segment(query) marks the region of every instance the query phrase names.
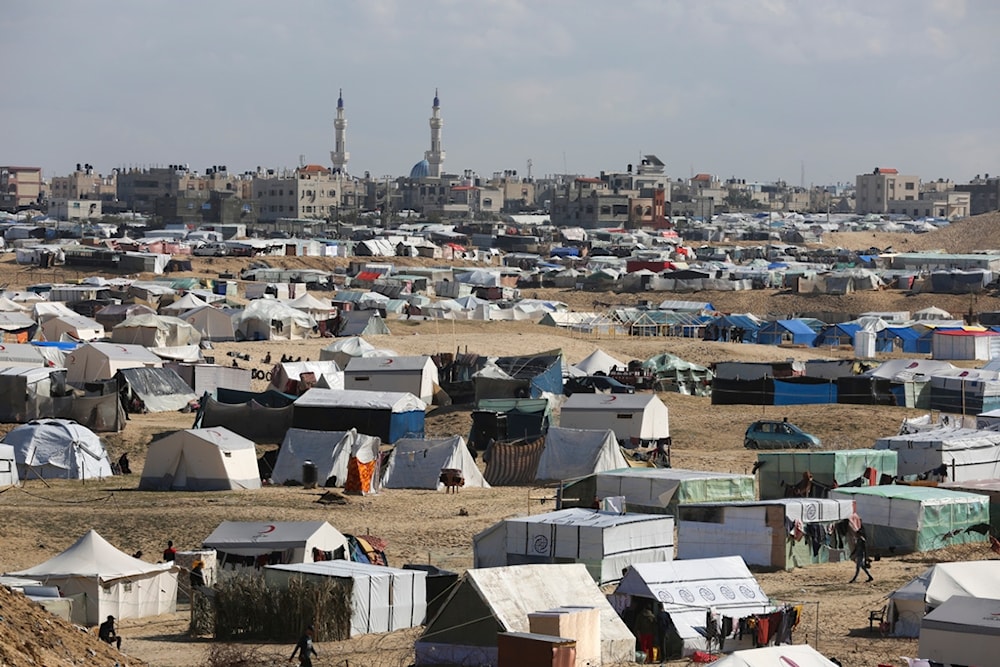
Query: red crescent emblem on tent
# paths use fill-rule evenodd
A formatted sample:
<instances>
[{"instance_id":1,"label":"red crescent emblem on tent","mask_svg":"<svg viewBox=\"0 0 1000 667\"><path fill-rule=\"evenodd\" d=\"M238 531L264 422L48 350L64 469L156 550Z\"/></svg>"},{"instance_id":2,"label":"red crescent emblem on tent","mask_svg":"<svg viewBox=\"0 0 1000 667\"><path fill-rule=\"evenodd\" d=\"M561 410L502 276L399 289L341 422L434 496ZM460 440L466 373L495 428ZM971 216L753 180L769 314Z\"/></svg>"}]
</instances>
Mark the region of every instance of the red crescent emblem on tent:
<instances>
[{"instance_id":1,"label":"red crescent emblem on tent","mask_svg":"<svg viewBox=\"0 0 1000 667\"><path fill-rule=\"evenodd\" d=\"M261 531L261 534L265 534L270 533L276 530L276 526L272 524L268 525L265 529Z\"/></svg>"},{"instance_id":2,"label":"red crescent emblem on tent","mask_svg":"<svg viewBox=\"0 0 1000 667\"><path fill-rule=\"evenodd\" d=\"M130 352L129 351L126 347L122 346L118 346L121 351L126 353Z\"/></svg>"},{"instance_id":3,"label":"red crescent emblem on tent","mask_svg":"<svg viewBox=\"0 0 1000 667\"><path fill-rule=\"evenodd\" d=\"M791 667L799 667L799 665L791 659L784 656L780 656L779 661Z\"/></svg>"},{"instance_id":4,"label":"red crescent emblem on tent","mask_svg":"<svg viewBox=\"0 0 1000 667\"><path fill-rule=\"evenodd\" d=\"M6 346L4 345L0 345L0 350L6 350Z\"/></svg>"},{"instance_id":5,"label":"red crescent emblem on tent","mask_svg":"<svg viewBox=\"0 0 1000 667\"><path fill-rule=\"evenodd\" d=\"M617 400L617 396L612 394L613 395L608 395L602 402L606 404L612 403L613 402Z\"/></svg>"},{"instance_id":6,"label":"red crescent emblem on tent","mask_svg":"<svg viewBox=\"0 0 1000 667\"><path fill-rule=\"evenodd\" d=\"M383 366L387 366L393 364L394 360L391 358L386 358L382 363Z\"/></svg>"}]
</instances>

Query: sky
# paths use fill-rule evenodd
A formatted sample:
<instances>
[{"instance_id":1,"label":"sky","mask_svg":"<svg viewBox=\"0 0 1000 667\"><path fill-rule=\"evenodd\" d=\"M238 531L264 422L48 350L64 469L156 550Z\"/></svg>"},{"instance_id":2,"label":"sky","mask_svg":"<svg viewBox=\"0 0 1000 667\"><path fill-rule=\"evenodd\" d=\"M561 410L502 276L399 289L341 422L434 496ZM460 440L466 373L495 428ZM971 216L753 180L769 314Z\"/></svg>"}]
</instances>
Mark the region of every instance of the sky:
<instances>
[{"instance_id":1,"label":"sky","mask_svg":"<svg viewBox=\"0 0 1000 667\"><path fill-rule=\"evenodd\" d=\"M378 177L406 175L429 147L431 104L436 88L442 100L444 171L461 174L467 168L485 177L507 169L534 176L622 171L648 153L660 157L671 177L684 179L696 173L805 186L849 182L879 166L922 177L966 182L977 174L1000 173L1000 3L993 0L418 0L86 0L4 0L0 28L7 64L0 72L0 164L41 167L46 178L71 173L77 163L91 163L100 174L119 167L185 164L198 171L224 164L230 172L330 163L338 90L343 89L347 121L348 173Z\"/></svg>"}]
</instances>

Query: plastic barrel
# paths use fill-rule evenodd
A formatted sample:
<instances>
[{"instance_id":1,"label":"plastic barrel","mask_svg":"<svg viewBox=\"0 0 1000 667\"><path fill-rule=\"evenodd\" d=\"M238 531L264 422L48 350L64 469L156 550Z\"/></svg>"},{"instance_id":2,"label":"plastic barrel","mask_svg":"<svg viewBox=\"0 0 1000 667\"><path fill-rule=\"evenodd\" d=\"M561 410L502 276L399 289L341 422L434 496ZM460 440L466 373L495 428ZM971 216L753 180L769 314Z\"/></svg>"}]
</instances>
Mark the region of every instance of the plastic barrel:
<instances>
[{"instance_id":1,"label":"plastic barrel","mask_svg":"<svg viewBox=\"0 0 1000 667\"><path fill-rule=\"evenodd\" d=\"M307 460L303 462L302 469L302 478L303 486L308 489L316 488L317 484L318 472L316 465L312 462Z\"/></svg>"}]
</instances>

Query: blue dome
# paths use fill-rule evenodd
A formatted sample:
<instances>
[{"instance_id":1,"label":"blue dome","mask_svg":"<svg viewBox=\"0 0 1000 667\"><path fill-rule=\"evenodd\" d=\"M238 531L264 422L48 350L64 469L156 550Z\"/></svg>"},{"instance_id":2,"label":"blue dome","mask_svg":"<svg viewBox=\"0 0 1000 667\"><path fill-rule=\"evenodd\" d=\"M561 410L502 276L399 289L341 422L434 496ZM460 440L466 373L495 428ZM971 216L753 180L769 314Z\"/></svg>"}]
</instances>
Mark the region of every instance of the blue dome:
<instances>
[{"instance_id":1,"label":"blue dome","mask_svg":"<svg viewBox=\"0 0 1000 667\"><path fill-rule=\"evenodd\" d=\"M412 179L428 178L430 169L428 161L424 159L414 165L411 170L409 177Z\"/></svg>"}]
</instances>

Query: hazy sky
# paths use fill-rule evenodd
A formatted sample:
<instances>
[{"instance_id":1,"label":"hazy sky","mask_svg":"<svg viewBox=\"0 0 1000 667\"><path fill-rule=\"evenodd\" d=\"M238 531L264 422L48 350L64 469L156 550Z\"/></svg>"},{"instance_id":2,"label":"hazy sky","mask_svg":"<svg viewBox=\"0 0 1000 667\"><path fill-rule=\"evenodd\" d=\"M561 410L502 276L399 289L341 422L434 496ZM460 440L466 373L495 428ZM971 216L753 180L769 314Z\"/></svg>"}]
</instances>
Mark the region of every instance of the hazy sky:
<instances>
[{"instance_id":1,"label":"hazy sky","mask_svg":"<svg viewBox=\"0 0 1000 667\"><path fill-rule=\"evenodd\" d=\"M530 158L533 176L623 170L645 153L657 154L675 179L699 171L751 180L801 182L803 165L806 185L847 181L879 165L930 179L966 181L978 173L1000 173L1000 3L995 0L434 0L171 0L5 0L0 15L0 36L6 63L0 75L4 96L0 118L0 164L42 166L45 177L68 174L79 161L106 173L116 166L186 163L194 170L224 164L233 172L329 161L338 88L344 89L350 174L405 175L429 146L429 119L435 87L441 94L446 172L516 170L523 176Z\"/></svg>"}]
</instances>

